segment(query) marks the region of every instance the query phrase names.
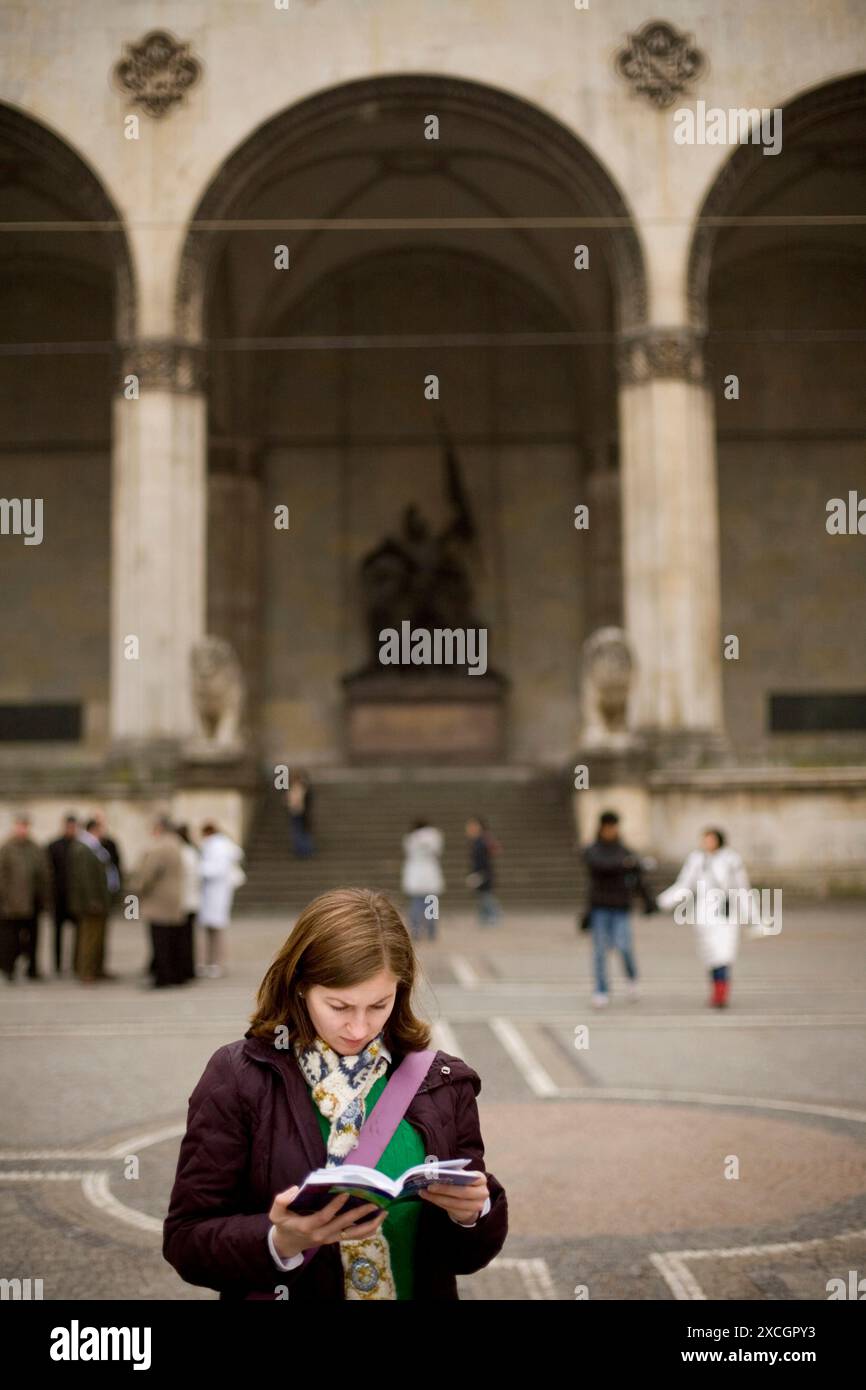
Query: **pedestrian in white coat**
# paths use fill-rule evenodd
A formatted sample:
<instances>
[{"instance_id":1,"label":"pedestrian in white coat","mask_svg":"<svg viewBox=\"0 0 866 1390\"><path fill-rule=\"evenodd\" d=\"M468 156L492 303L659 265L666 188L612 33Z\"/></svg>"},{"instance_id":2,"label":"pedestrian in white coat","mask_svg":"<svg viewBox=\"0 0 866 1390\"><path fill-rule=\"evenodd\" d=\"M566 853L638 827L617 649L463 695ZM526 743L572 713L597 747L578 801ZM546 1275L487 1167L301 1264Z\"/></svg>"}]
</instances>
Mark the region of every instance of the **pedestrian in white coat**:
<instances>
[{"instance_id":1,"label":"pedestrian in white coat","mask_svg":"<svg viewBox=\"0 0 866 1390\"><path fill-rule=\"evenodd\" d=\"M746 900L730 896L733 890L751 891L742 857L726 844L723 832L717 829L706 829L701 836L701 850L688 854L676 882L657 896L658 906L664 910L671 910L691 899L689 920L694 922L698 955L710 975L713 989L708 1002L711 1007L726 1007L729 999L731 966L736 957L739 939L738 903Z\"/></svg>"},{"instance_id":2,"label":"pedestrian in white coat","mask_svg":"<svg viewBox=\"0 0 866 1390\"><path fill-rule=\"evenodd\" d=\"M431 905L435 910L436 916L426 916L426 899L432 895L438 899L446 887L440 861L444 846L444 838L441 831L431 825L424 819L417 819L413 824L412 830L403 837L404 858L401 883L402 889L409 899L410 932L413 940L419 940L426 919L429 940L435 939L438 914L438 901Z\"/></svg>"},{"instance_id":3,"label":"pedestrian in white coat","mask_svg":"<svg viewBox=\"0 0 866 1390\"><path fill-rule=\"evenodd\" d=\"M243 850L213 823L209 822L202 826L200 870L201 880L201 899L198 916L206 934L206 963L201 973L211 977L221 976L224 972L224 933L230 922L234 891L246 880L241 865Z\"/></svg>"}]
</instances>

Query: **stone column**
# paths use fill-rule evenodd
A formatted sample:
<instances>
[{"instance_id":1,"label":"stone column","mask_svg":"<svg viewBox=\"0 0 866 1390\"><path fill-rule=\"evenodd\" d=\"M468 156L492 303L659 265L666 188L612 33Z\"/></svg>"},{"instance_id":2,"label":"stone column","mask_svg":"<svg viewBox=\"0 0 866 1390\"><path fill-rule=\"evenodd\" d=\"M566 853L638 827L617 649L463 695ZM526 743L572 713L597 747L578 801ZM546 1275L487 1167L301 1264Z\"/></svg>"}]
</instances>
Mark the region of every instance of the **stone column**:
<instances>
[{"instance_id":1,"label":"stone column","mask_svg":"<svg viewBox=\"0 0 866 1390\"><path fill-rule=\"evenodd\" d=\"M245 471L212 471L208 479L208 524L207 528L208 582L207 624L209 633L229 641L237 654L244 674L247 707L244 715L250 723L260 694L260 636L263 620L260 605L261 559L268 535L263 528L261 485L257 472Z\"/></svg>"},{"instance_id":2,"label":"stone column","mask_svg":"<svg viewBox=\"0 0 866 1390\"><path fill-rule=\"evenodd\" d=\"M124 346L113 412L111 651L111 736L115 745L177 744L194 732L189 652L205 631L206 462L206 399L203 391L201 349L172 339L141 340Z\"/></svg>"},{"instance_id":3,"label":"stone column","mask_svg":"<svg viewBox=\"0 0 866 1390\"><path fill-rule=\"evenodd\" d=\"M585 491L590 510L590 528L586 538L588 562L584 570L586 614L585 637L598 628L613 625L619 626L622 621L622 582L621 493L619 472L612 454L613 442L607 438L601 438L585 451L588 466L585 476Z\"/></svg>"},{"instance_id":4,"label":"stone column","mask_svg":"<svg viewBox=\"0 0 866 1390\"><path fill-rule=\"evenodd\" d=\"M691 329L652 329L622 336L619 347L619 388L624 590L624 624L636 658L636 688L630 723L669 757L691 760L702 747L718 753L724 747L721 666L719 535L713 404L704 379L704 359L701 342Z\"/></svg>"}]
</instances>

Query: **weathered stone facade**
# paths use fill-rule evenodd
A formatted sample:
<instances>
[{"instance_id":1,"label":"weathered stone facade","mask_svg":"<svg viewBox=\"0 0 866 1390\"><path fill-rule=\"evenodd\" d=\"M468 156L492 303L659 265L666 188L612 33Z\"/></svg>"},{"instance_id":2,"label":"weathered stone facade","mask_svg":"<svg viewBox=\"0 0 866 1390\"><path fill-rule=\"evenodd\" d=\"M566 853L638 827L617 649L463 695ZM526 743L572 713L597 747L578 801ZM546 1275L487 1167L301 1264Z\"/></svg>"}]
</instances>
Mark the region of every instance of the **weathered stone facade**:
<instances>
[{"instance_id":1,"label":"weathered stone facade","mask_svg":"<svg viewBox=\"0 0 866 1390\"><path fill-rule=\"evenodd\" d=\"M682 855L701 816L730 817L744 843L760 828L762 863L801 863L809 833L785 838L784 815L814 826L822 882L846 882L865 846L866 728L779 732L770 728L771 697L866 692L866 534L828 535L825 504L864 485L862 148L866 124L866 35L845 0L752 8L744 44L735 0L701 13L679 0L659 17L623 0L584 9L444 0L427 14L390 0L369 14L354 4L177 6L176 17L134 0L121 7L38 0L4 39L0 151L9 176L0 199L0 297L13 351L0 358L3 497L43 497L46 533L40 547L1 535L0 705L79 704L80 743L0 742L0 774L11 797L38 763L38 804L54 811L47 758L77 777L81 795L113 796L125 758L142 806L192 793L203 780L228 795L239 834L256 772L279 762L339 765L346 755L341 677L362 659L364 636L356 565L413 501L441 520L440 439L424 382L434 373L479 526L473 575L494 666L507 678L506 760L569 770L583 760L580 649L594 630L622 625L635 660L628 724L643 750L630 778L619 764L577 808L584 829L592 802L624 797L633 808L633 836L658 854ZM229 640L244 669L250 752L243 768L184 771L184 750L195 735L189 653L207 633ZM675 111L697 104L782 109L783 149L675 141ZM824 797L839 794L834 836L818 835ZM151 753L173 769L147 792ZM760 788L760 768L790 770L779 786ZM589 529L573 525L578 505L590 506ZM289 507L288 529L273 526L278 506Z\"/></svg>"}]
</instances>

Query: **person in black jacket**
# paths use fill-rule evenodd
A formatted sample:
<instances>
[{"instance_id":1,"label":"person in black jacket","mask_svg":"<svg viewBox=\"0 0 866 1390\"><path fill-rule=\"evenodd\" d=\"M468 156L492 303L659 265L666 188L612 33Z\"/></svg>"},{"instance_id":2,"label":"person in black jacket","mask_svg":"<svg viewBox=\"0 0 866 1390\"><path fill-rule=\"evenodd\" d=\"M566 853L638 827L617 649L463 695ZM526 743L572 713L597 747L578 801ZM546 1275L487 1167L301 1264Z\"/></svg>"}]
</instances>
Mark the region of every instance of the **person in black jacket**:
<instances>
[{"instance_id":1,"label":"person in black jacket","mask_svg":"<svg viewBox=\"0 0 866 1390\"><path fill-rule=\"evenodd\" d=\"M51 863L53 879L54 923L54 954L55 974L63 974L63 932L67 922L73 926L76 935L73 941L73 961L76 953L78 924L69 907L68 879L69 875L69 854L78 832L78 819L70 812L64 819L62 835L48 844L48 853Z\"/></svg>"},{"instance_id":2,"label":"person in black jacket","mask_svg":"<svg viewBox=\"0 0 866 1390\"><path fill-rule=\"evenodd\" d=\"M312 836L312 814L313 792L308 774L304 771L300 770L290 773L289 786L286 795L286 802L290 823L292 847L295 857L308 858L314 854L315 848Z\"/></svg>"},{"instance_id":3,"label":"person in black jacket","mask_svg":"<svg viewBox=\"0 0 866 1390\"><path fill-rule=\"evenodd\" d=\"M644 901L646 914L659 910L645 883L639 857L622 842L619 836L619 817L614 811L606 811L600 816L596 840L584 850L584 859L590 874L590 927L592 932L595 980L594 1007L606 1006L609 997L606 967L607 952L611 947L620 951L628 981L627 990L629 999L637 1000L637 971L631 935L630 914L632 900L637 893Z\"/></svg>"},{"instance_id":4,"label":"person in black jacket","mask_svg":"<svg viewBox=\"0 0 866 1390\"><path fill-rule=\"evenodd\" d=\"M501 921L502 913L501 905L494 894L494 874L493 855L499 852L499 845L490 832L486 822L474 815L466 823L465 829L468 842L470 871L466 879L467 885L476 891L478 902L478 920L481 927L497 925Z\"/></svg>"}]
</instances>

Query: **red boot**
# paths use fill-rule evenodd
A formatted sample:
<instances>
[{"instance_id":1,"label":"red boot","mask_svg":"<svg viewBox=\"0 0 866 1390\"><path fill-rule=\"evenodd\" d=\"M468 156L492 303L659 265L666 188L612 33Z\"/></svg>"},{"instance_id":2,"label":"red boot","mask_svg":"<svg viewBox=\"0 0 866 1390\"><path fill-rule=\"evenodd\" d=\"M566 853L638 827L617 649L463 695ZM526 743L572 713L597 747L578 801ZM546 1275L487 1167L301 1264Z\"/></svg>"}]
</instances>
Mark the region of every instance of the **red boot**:
<instances>
[{"instance_id":1,"label":"red boot","mask_svg":"<svg viewBox=\"0 0 866 1390\"><path fill-rule=\"evenodd\" d=\"M730 982L728 979L719 982L719 994L718 1007L727 1007L729 1002Z\"/></svg>"},{"instance_id":2,"label":"red boot","mask_svg":"<svg viewBox=\"0 0 866 1390\"><path fill-rule=\"evenodd\" d=\"M710 1007L723 1007L725 1002L724 992L725 988L725 982L720 980L714 980L712 984L712 993L708 1003Z\"/></svg>"}]
</instances>

